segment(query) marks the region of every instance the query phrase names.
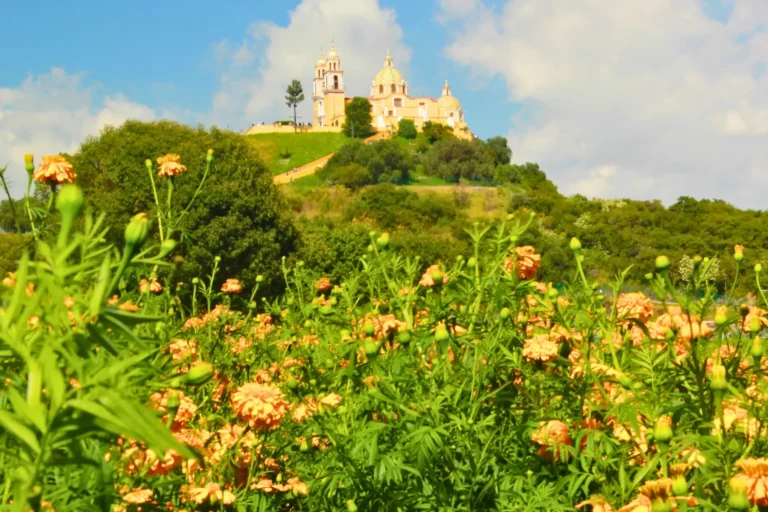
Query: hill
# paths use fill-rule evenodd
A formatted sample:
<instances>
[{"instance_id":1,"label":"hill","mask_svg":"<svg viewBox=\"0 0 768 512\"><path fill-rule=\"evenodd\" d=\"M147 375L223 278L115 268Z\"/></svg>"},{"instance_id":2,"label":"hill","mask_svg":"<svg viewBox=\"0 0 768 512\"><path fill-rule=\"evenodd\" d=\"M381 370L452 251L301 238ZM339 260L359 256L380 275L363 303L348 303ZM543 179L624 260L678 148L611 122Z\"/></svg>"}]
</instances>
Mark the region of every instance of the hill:
<instances>
[{"instance_id":1,"label":"hill","mask_svg":"<svg viewBox=\"0 0 768 512\"><path fill-rule=\"evenodd\" d=\"M259 154L273 175L281 174L333 152L343 146L347 140L343 133L324 132L322 133L278 133L247 135L246 139Z\"/></svg>"}]
</instances>

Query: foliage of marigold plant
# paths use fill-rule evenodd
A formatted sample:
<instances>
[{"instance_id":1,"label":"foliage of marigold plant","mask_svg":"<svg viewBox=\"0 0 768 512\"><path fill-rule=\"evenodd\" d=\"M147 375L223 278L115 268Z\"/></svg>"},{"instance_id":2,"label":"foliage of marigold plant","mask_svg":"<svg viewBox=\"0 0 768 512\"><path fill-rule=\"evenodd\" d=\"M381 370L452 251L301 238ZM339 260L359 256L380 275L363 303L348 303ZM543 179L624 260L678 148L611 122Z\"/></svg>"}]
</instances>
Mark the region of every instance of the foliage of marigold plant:
<instances>
[{"instance_id":1,"label":"foliage of marigold plant","mask_svg":"<svg viewBox=\"0 0 768 512\"><path fill-rule=\"evenodd\" d=\"M447 263L402 258L379 233L370 232L370 245L357 270L340 282L309 272L301 262L281 265L287 291L279 297L264 297L231 275L217 288L218 259L209 275L177 283L166 246L175 212L169 210L153 220L139 215L127 223L124 248L105 246L99 222L64 200L72 189L62 189L57 197L62 226L50 237L42 236L0 288L0 429L0 508L11 510L450 510L613 511L764 510L768 505L768 408L768 362L763 355L768 304L762 290L759 305L732 296L716 302L708 266L714 261L697 257L683 293L673 282L668 259L659 258L657 272L648 276L648 293L626 291L620 273L605 296L589 279L579 240L569 243L577 271L562 287L535 281L541 260L534 247L516 244L534 217L469 228L472 252ZM148 222L166 220L161 240L148 241ZM750 248L733 251L741 279ZM761 291L760 268L753 275Z\"/></svg>"}]
</instances>

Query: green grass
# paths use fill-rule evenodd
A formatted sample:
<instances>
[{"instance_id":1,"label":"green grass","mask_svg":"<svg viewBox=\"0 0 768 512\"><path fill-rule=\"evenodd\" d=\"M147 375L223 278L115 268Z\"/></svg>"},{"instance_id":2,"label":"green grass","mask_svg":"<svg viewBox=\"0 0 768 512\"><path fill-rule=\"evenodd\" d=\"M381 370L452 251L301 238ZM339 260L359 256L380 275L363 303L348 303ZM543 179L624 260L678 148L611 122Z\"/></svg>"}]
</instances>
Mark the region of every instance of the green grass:
<instances>
[{"instance_id":1,"label":"green grass","mask_svg":"<svg viewBox=\"0 0 768 512\"><path fill-rule=\"evenodd\" d=\"M417 177L413 177L410 185L415 187L420 186L444 186L455 185L455 183L450 183L437 176L422 176L421 179L417 179Z\"/></svg>"},{"instance_id":2,"label":"green grass","mask_svg":"<svg viewBox=\"0 0 768 512\"><path fill-rule=\"evenodd\" d=\"M322 183L317 174L314 174L297 179L288 186L304 189L317 187L321 185Z\"/></svg>"},{"instance_id":3,"label":"green grass","mask_svg":"<svg viewBox=\"0 0 768 512\"><path fill-rule=\"evenodd\" d=\"M282 133L250 135L245 137L257 151L274 176L315 160L339 149L347 140L343 133L324 132L322 133ZM286 158L280 155L287 152L290 156Z\"/></svg>"}]
</instances>

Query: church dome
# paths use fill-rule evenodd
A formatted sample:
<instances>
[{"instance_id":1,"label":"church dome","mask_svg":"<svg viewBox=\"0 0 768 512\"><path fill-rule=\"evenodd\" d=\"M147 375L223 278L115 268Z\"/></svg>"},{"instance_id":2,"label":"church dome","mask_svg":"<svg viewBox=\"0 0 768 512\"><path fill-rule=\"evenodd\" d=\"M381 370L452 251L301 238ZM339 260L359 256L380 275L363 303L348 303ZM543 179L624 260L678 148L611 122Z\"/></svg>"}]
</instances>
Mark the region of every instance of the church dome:
<instances>
[{"instance_id":1,"label":"church dome","mask_svg":"<svg viewBox=\"0 0 768 512\"><path fill-rule=\"evenodd\" d=\"M321 52L320 57L317 62L316 65L318 67L324 67L326 63L323 53L324 52Z\"/></svg>"},{"instance_id":2,"label":"church dome","mask_svg":"<svg viewBox=\"0 0 768 512\"><path fill-rule=\"evenodd\" d=\"M388 51L384 66L376 75L374 79L374 85L385 85L398 84L398 85L404 81L402 74L398 70L394 68L391 56Z\"/></svg>"},{"instance_id":3,"label":"church dome","mask_svg":"<svg viewBox=\"0 0 768 512\"><path fill-rule=\"evenodd\" d=\"M328 60L332 60L338 58L338 53L336 52L334 44L332 43L330 50L328 54Z\"/></svg>"},{"instance_id":4,"label":"church dome","mask_svg":"<svg viewBox=\"0 0 768 512\"><path fill-rule=\"evenodd\" d=\"M459 100L453 96L449 85L447 80L446 80L440 97L437 101L438 105L444 109L449 110L459 110L461 107Z\"/></svg>"}]
</instances>

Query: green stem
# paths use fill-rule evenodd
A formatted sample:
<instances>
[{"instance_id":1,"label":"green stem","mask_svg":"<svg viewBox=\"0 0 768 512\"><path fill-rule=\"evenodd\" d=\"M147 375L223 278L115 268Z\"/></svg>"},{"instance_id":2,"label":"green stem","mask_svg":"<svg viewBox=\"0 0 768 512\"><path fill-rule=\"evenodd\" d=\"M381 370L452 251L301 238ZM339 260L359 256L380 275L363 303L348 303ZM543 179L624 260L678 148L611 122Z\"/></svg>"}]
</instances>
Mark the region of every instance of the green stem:
<instances>
[{"instance_id":1,"label":"green stem","mask_svg":"<svg viewBox=\"0 0 768 512\"><path fill-rule=\"evenodd\" d=\"M37 235L29 200L32 181L32 176L30 173L28 180L25 196L25 207L30 221L31 231L35 240L37 240Z\"/></svg>"},{"instance_id":2,"label":"green stem","mask_svg":"<svg viewBox=\"0 0 768 512\"><path fill-rule=\"evenodd\" d=\"M167 223L167 237L170 238L172 234L171 220L172 218L172 208L171 208L173 189L173 178L172 176L168 178L168 189L166 205Z\"/></svg>"},{"instance_id":3,"label":"green stem","mask_svg":"<svg viewBox=\"0 0 768 512\"><path fill-rule=\"evenodd\" d=\"M759 272L755 272L755 275L757 287L762 298L764 303L767 307L768 305L768 300L765 295L764 291L762 288L760 281L760 276Z\"/></svg>"},{"instance_id":4,"label":"green stem","mask_svg":"<svg viewBox=\"0 0 768 512\"><path fill-rule=\"evenodd\" d=\"M739 274L740 274L741 262L737 260L736 265L736 273L729 294L728 293L726 304L730 305L736 286L738 282Z\"/></svg>"},{"instance_id":5,"label":"green stem","mask_svg":"<svg viewBox=\"0 0 768 512\"><path fill-rule=\"evenodd\" d=\"M164 232L162 224L162 217L163 215L161 210L154 177L151 161L147 160L146 167L149 175L153 193L154 198L158 211L158 226L161 245L164 240Z\"/></svg>"},{"instance_id":6,"label":"green stem","mask_svg":"<svg viewBox=\"0 0 768 512\"><path fill-rule=\"evenodd\" d=\"M4 173L7 168L7 165L0 170L0 181L2 182L3 188L7 197L9 202L14 223L18 234L21 235L22 233L18 218L15 209L14 201L11 196L8 188L7 183L4 177Z\"/></svg>"}]
</instances>

